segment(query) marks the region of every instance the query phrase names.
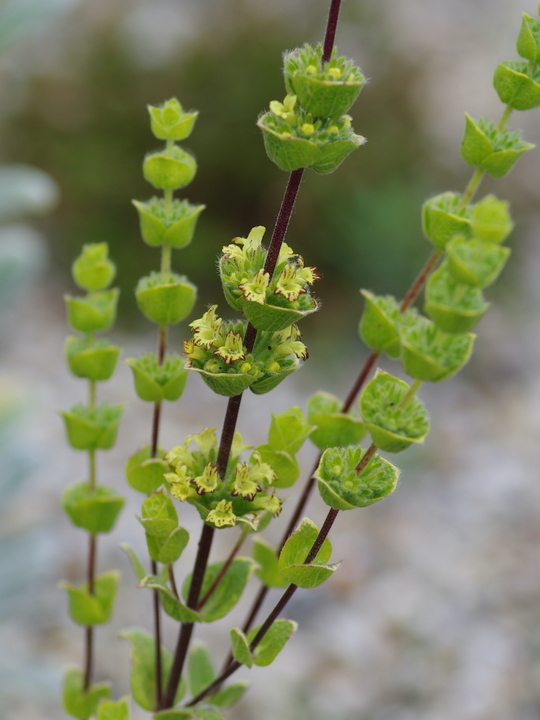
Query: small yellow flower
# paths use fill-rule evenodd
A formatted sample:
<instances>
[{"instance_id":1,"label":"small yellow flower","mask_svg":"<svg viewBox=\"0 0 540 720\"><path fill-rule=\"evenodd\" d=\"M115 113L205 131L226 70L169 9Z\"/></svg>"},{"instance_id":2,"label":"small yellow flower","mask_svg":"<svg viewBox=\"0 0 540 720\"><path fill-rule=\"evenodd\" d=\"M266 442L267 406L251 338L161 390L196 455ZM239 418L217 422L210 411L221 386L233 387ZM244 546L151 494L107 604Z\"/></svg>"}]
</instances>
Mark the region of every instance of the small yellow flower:
<instances>
[{"instance_id":1,"label":"small yellow flower","mask_svg":"<svg viewBox=\"0 0 540 720\"><path fill-rule=\"evenodd\" d=\"M250 232L244 242L244 250L247 252L256 250L260 248L262 241L266 228L263 226L255 226Z\"/></svg>"},{"instance_id":2,"label":"small yellow flower","mask_svg":"<svg viewBox=\"0 0 540 720\"><path fill-rule=\"evenodd\" d=\"M170 489L171 495L182 502L193 496L195 493L191 484L191 479L189 475L187 467L184 465L178 467L175 473L168 473L164 475L165 479L170 483Z\"/></svg>"},{"instance_id":3,"label":"small yellow flower","mask_svg":"<svg viewBox=\"0 0 540 720\"><path fill-rule=\"evenodd\" d=\"M299 279L306 283L311 284L320 279L320 276L315 267L308 266L297 269L297 275Z\"/></svg>"},{"instance_id":4,"label":"small yellow flower","mask_svg":"<svg viewBox=\"0 0 540 720\"><path fill-rule=\"evenodd\" d=\"M252 446L244 444L243 437L239 431L235 431L231 448L231 457L234 458L240 456L244 450L251 449Z\"/></svg>"},{"instance_id":5,"label":"small yellow flower","mask_svg":"<svg viewBox=\"0 0 540 720\"><path fill-rule=\"evenodd\" d=\"M257 483L252 479L252 470L246 462L236 464L236 473L231 494L234 496L240 496L244 499L250 501L252 500L260 489Z\"/></svg>"},{"instance_id":6,"label":"small yellow flower","mask_svg":"<svg viewBox=\"0 0 540 720\"><path fill-rule=\"evenodd\" d=\"M258 484L265 483L272 484L276 479L276 475L274 470L268 463L262 462L260 454L258 452L254 452L251 459L252 464L251 471L251 479Z\"/></svg>"},{"instance_id":7,"label":"small yellow flower","mask_svg":"<svg viewBox=\"0 0 540 720\"><path fill-rule=\"evenodd\" d=\"M218 528L226 526L235 526L237 518L232 511L232 503L225 500L221 500L214 509L209 512L205 521L213 524Z\"/></svg>"},{"instance_id":8,"label":"small yellow flower","mask_svg":"<svg viewBox=\"0 0 540 720\"><path fill-rule=\"evenodd\" d=\"M277 116L288 122L294 121L295 117L294 110L296 103L296 95L287 95L282 103L275 101L271 101L269 106L272 113Z\"/></svg>"},{"instance_id":9,"label":"small yellow flower","mask_svg":"<svg viewBox=\"0 0 540 720\"><path fill-rule=\"evenodd\" d=\"M208 456L212 450L217 451L218 447L218 443L216 437L216 428L212 427L204 428L199 434L188 435L184 442L185 447L188 447L191 442L195 442L202 454Z\"/></svg>"},{"instance_id":10,"label":"small yellow flower","mask_svg":"<svg viewBox=\"0 0 540 720\"><path fill-rule=\"evenodd\" d=\"M223 255L233 258L237 260L244 260L245 258L243 250L238 245L234 244L223 246L222 251Z\"/></svg>"},{"instance_id":11,"label":"small yellow flower","mask_svg":"<svg viewBox=\"0 0 540 720\"><path fill-rule=\"evenodd\" d=\"M318 68L314 65L310 65L306 67L306 73L310 74L314 74L318 73Z\"/></svg>"},{"instance_id":12,"label":"small yellow flower","mask_svg":"<svg viewBox=\"0 0 540 720\"><path fill-rule=\"evenodd\" d=\"M327 74L331 76L333 80L338 80L342 77L342 73L340 69L336 67L332 67L327 70Z\"/></svg>"},{"instance_id":13,"label":"small yellow flower","mask_svg":"<svg viewBox=\"0 0 540 720\"><path fill-rule=\"evenodd\" d=\"M216 466L209 462L205 467L201 476L194 478L193 482L199 495L201 495L209 492L213 492L217 489L220 479Z\"/></svg>"},{"instance_id":14,"label":"small yellow flower","mask_svg":"<svg viewBox=\"0 0 540 720\"><path fill-rule=\"evenodd\" d=\"M301 127L301 131L304 135L309 137L310 136L315 132L315 127L310 123L304 123Z\"/></svg>"},{"instance_id":15,"label":"small yellow flower","mask_svg":"<svg viewBox=\"0 0 540 720\"><path fill-rule=\"evenodd\" d=\"M197 344L209 350L219 334L223 321L216 314L217 305L213 305L201 318L192 322L189 326L194 333L194 337Z\"/></svg>"},{"instance_id":16,"label":"small yellow flower","mask_svg":"<svg viewBox=\"0 0 540 720\"><path fill-rule=\"evenodd\" d=\"M270 275L262 269L256 273L251 281L246 280L238 285L241 291L245 300L262 304L264 304L266 299L266 291L268 287L270 279Z\"/></svg>"},{"instance_id":17,"label":"small yellow flower","mask_svg":"<svg viewBox=\"0 0 540 720\"><path fill-rule=\"evenodd\" d=\"M299 339L301 335L296 325L292 325L280 334L282 339L274 353L276 356L293 354L300 358L305 360L309 357L308 352L306 347Z\"/></svg>"},{"instance_id":18,"label":"small yellow flower","mask_svg":"<svg viewBox=\"0 0 540 720\"><path fill-rule=\"evenodd\" d=\"M193 467L194 459L191 453L184 446L176 446L167 453L164 458L175 470L180 465L184 465L188 467Z\"/></svg>"},{"instance_id":19,"label":"small yellow flower","mask_svg":"<svg viewBox=\"0 0 540 720\"><path fill-rule=\"evenodd\" d=\"M287 243L283 242L281 246L279 254L277 263L278 265L285 261L289 258L294 255L294 251L292 249Z\"/></svg>"},{"instance_id":20,"label":"small yellow flower","mask_svg":"<svg viewBox=\"0 0 540 720\"><path fill-rule=\"evenodd\" d=\"M281 501L274 493L271 495L261 495L255 498L253 504L258 508L271 512L274 517L276 517L281 513L282 505Z\"/></svg>"},{"instance_id":21,"label":"small yellow flower","mask_svg":"<svg viewBox=\"0 0 540 720\"><path fill-rule=\"evenodd\" d=\"M283 295L290 302L296 301L301 294L306 292L304 287L298 276L297 268L294 263L288 263L283 269L277 281L274 293Z\"/></svg>"},{"instance_id":22,"label":"small yellow flower","mask_svg":"<svg viewBox=\"0 0 540 720\"><path fill-rule=\"evenodd\" d=\"M246 351L243 345L243 340L239 332L230 331L226 336L224 344L216 350L214 354L220 356L228 365L240 360L244 359Z\"/></svg>"},{"instance_id":23,"label":"small yellow flower","mask_svg":"<svg viewBox=\"0 0 540 720\"><path fill-rule=\"evenodd\" d=\"M204 361L206 357L204 352L199 345L198 345L192 340L185 340L183 344L184 353L188 359L188 361L195 360Z\"/></svg>"}]
</instances>

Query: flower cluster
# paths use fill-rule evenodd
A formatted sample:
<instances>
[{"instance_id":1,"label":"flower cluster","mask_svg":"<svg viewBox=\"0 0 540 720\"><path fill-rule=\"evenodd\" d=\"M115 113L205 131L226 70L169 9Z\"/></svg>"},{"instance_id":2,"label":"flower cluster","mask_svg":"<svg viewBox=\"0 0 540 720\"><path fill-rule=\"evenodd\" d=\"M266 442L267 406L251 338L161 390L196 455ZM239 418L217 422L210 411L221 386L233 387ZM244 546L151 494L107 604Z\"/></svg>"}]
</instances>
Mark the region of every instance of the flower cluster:
<instances>
[{"instance_id":1,"label":"flower cluster","mask_svg":"<svg viewBox=\"0 0 540 720\"><path fill-rule=\"evenodd\" d=\"M187 436L183 445L174 448L166 454L165 459L169 464L171 471L165 474L165 478L170 485L171 494L182 502L187 501L197 507L203 520L218 528L235 525L239 522L247 523L255 529L260 515L266 511L277 517L281 510L281 501L275 494L275 490L272 486L276 479L276 474L269 464L262 461L260 454L255 450L247 462L241 460L242 452L248 449L239 433L235 433L229 463L223 479L220 479L217 466L218 445L215 428L205 428L200 434Z\"/></svg>"}]
</instances>

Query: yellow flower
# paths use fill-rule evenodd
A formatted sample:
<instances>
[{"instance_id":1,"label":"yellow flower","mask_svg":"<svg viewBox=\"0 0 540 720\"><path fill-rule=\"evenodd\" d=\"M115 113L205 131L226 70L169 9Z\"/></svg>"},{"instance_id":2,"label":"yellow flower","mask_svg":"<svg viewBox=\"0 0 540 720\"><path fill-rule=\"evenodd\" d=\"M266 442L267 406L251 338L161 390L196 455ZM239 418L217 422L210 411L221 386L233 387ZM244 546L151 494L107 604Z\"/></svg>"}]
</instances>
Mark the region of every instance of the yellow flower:
<instances>
[{"instance_id":1,"label":"yellow flower","mask_svg":"<svg viewBox=\"0 0 540 720\"><path fill-rule=\"evenodd\" d=\"M191 479L189 476L187 467L185 465L177 467L176 473L168 473L164 475L165 479L170 483L170 489L171 495L182 502L193 496L195 492L191 484Z\"/></svg>"},{"instance_id":2,"label":"yellow flower","mask_svg":"<svg viewBox=\"0 0 540 720\"><path fill-rule=\"evenodd\" d=\"M298 268L292 263L288 263L283 269L277 281L274 293L283 295L290 302L296 301L301 294L306 292L302 282L298 275Z\"/></svg>"},{"instance_id":3,"label":"yellow flower","mask_svg":"<svg viewBox=\"0 0 540 720\"><path fill-rule=\"evenodd\" d=\"M276 518L281 512L281 500L274 494L270 495L261 495L256 498L253 502L256 507L271 512Z\"/></svg>"},{"instance_id":4,"label":"yellow flower","mask_svg":"<svg viewBox=\"0 0 540 720\"><path fill-rule=\"evenodd\" d=\"M204 428L199 434L188 435L184 442L185 447L188 447L191 442L194 441L203 455L208 456L212 450L217 451L218 447L216 436L216 428L212 427Z\"/></svg>"},{"instance_id":5,"label":"yellow flower","mask_svg":"<svg viewBox=\"0 0 540 720\"><path fill-rule=\"evenodd\" d=\"M246 351L243 345L243 340L239 332L230 331L226 336L224 344L216 350L214 354L220 356L228 365L238 360L244 359Z\"/></svg>"},{"instance_id":6,"label":"yellow flower","mask_svg":"<svg viewBox=\"0 0 540 720\"><path fill-rule=\"evenodd\" d=\"M250 466L246 463L238 463L236 466L236 473L231 494L234 496L241 496L243 499L251 501L259 490L260 489L257 483L253 480Z\"/></svg>"},{"instance_id":7,"label":"yellow flower","mask_svg":"<svg viewBox=\"0 0 540 720\"><path fill-rule=\"evenodd\" d=\"M193 330L196 343L209 350L219 334L223 321L216 314L217 305L213 305L201 318L190 323L189 327Z\"/></svg>"},{"instance_id":8,"label":"yellow flower","mask_svg":"<svg viewBox=\"0 0 540 720\"><path fill-rule=\"evenodd\" d=\"M272 113L289 123L294 121L295 117L294 109L296 104L296 95L287 95L282 103L275 101L271 101L269 106Z\"/></svg>"},{"instance_id":9,"label":"yellow flower","mask_svg":"<svg viewBox=\"0 0 540 720\"><path fill-rule=\"evenodd\" d=\"M272 467L267 463L262 462L259 452L254 452L251 459L252 464L251 473L251 479L255 482L259 484L266 482L266 483L271 484L276 480L276 474Z\"/></svg>"},{"instance_id":10,"label":"yellow flower","mask_svg":"<svg viewBox=\"0 0 540 720\"><path fill-rule=\"evenodd\" d=\"M251 281L246 280L239 285L245 300L262 304L264 304L266 297L266 290L267 290L270 278L269 274L265 272L261 269L256 273Z\"/></svg>"},{"instance_id":11,"label":"yellow flower","mask_svg":"<svg viewBox=\"0 0 540 720\"><path fill-rule=\"evenodd\" d=\"M217 489L220 479L216 466L209 462L205 467L202 475L197 477L193 480L198 494L201 495L209 492L213 492Z\"/></svg>"},{"instance_id":12,"label":"yellow flower","mask_svg":"<svg viewBox=\"0 0 540 720\"><path fill-rule=\"evenodd\" d=\"M280 334L282 340L273 353L278 356L294 354L299 358L306 360L309 356L307 348L299 339L301 335L296 325L292 325Z\"/></svg>"},{"instance_id":13,"label":"yellow flower","mask_svg":"<svg viewBox=\"0 0 540 720\"><path fill-rule=\"evenodd\" d=\"M191 468L193 465L194 459L191 453L183 446L176 446L167 453L164 458L175 470L180 465L184 465Z\"/></svg>"},{"instance_id":14,"label":"yellow flower","mask_svg":"<svg viewBox=\"0 0 540 720\"><path fill-rule=\"evenodd\" d=\"M237 518L232 511L232 503L222 499L217 505L216 508L209 512L205 521L214 525L219 528L225 526L235 526Z\"/></svg>"},{"instance_id":15,"label":"yellow flower","mask_svg":"<svg viewBox=\"0 0 540 720\"><path fill-rule=\"evenodd\" d=\"M196 344L193 340L185 340L183 344L184 353L188 359L188 361L194 360L205 361L206 356L200 346Z\"/></svg>"},{"instance_id":16,"label":"yellow flower","mask_svg":"<svg viewBox=\"0 0 540 720\"><path fill-rule=\"evenodd\" d=\"M279 254L277 263L278 265L285 261L290 257L294 255L294 251L292 249L287 243L283 242L281 246Z\"/></svg>"}]
</instances>

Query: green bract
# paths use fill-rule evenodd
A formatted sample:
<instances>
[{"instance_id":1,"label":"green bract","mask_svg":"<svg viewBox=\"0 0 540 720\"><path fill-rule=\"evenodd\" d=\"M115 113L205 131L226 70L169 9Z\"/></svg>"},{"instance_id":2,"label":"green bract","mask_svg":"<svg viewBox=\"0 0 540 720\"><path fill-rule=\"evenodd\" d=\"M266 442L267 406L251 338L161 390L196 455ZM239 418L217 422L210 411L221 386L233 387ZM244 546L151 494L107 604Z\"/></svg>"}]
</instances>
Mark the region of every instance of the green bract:
<instances>
[{"instance_id":1,"label":"green bract","mask_svg":"<svg viewBox=\"0 0 540 720\"><path fill-rule=\"evenodd\" d=\"M316 118L338 118L348 111L356 99L365 83L365 77L354 63L344 57L338 57L335 47L328 62L322 63L323 48L320 44L315 47L306 44L302 47L284 54L284 75L287 92L291 95L296 95L300 106Z\"/></svg>"},{"instance_id":2,"label":"green bract","mask_svg":"<svg viewBox=\"0 0 540 720\"><path fill-rule=\"evenodd\" d=\"M155 353L149 353L138 358L129 358L125 361L133 371L136 392L141 399L148 402L175 401L181 397L185 387L188 371L184 369L185 362L179 355L167 355L160 365Z\"/></svg>"},{"instance_id":3,"label":"green bract","mask_svg":"<svg viewBox=\"0 0 540 720\"><path fill-rule=\"evenodd\" d=\"M450 333L464 333L472 329L490 306L485 301L481 290L477 287L459 282L449 270L447 261L428 278L425 293L425 311L443 331Z\"/></svg>"},{"instance_id":4,"label":"green bract","mask_svg":"<svg viewBox=\"0 0 540 720\"><path fill-rule=\"evenodd\" d=\"M292 486L297 480L300 474L300 468L298 462L294 456L283 450L274 450L270 444L264 444L257 447L256 450L259 454L263 462L269 464L272 468L275 474L275 479L272 481L272 485L278 488L287 488Z\"/></svg>"},{"instance_id":5,"label":"green bract","mask_svg":"<svg viewBox=\"0 0 540 720\"><path fill-rule=\"evenodd\" d=\"M272 548L260 537L255 537L253 544L253 557L258 566L255 572L258 578L268 587L286 587L290 582L280 574L277 552Z\"/></svg>"},{"instance_id":6,"label":"green bract","mask_svg":"<svg viewBox=\"0 0 540 720\"><path fill-rule=\"evenodd\" d=\"M157 458L151 458L151 447L148 445L139 450L130 457L126 464L125 472L127 481L132 488L145 494L149 494L153 492L163 485L169 486L164 477L168 469L168 463L162 459L165 451L158 447Z\"/></svg>"},{"instance_id":7,"label":"green bract","mask_svg":"<svg viewBox=\"0 0 540 720\"><path fill-rule=\"evenodd\" d=\"M178 527L178 516L172 500L165 494L161 492L156 492L143 501L139 520L145 529L147 534L155 537L166 538Z\"/></svg>"},{"instance_id":8,"label":"green bract","mask_svg":"<svg viewBox=\"0 0 540 720\"><path fill-rule=\"evenodd\" d=\"M171 98L160 106L154 106L148 105L148 110L150 115L152 132L156 138L161 139L183 140L191 134L195 121L198 116L198 112L185 113L179 101L175 98Z\"/></svg>"},{"instance_id":9,"label":"green bract","mask_svg":"<svg viewBox=\"0 0 540 720\"><path fill-rule=\"evenodd\" d=\"M366 428L360 419L345 413L341 412L343 404L339 399L328 393L321 391L310 398L307 403L308 421L316 427L310 434L310 440L321 450L331 447L354 445L358 444L366 433Z\"/></svg>"},{"instance_id":10,"label":"green bract","mask_svg":"<svg viewBox=\"0 0 540 720\"><path fill-rule=\"evenodd\" d=\"M345 115L338 120L328 120L314 119L313 115L296 106L296 95L287 95L282 104L274 100L270 104L270 111L260 117L258 124L263 133L263 139L268 157L282 170L291 171L301 168L309 167L322 174L332 173L353 150L366 142L365 138L355 134L350 125L350 117Z\"/></svg>"},{"instance_id":11,"label":"green bract","mask_svg":"<svg viewBox=\"0 0 540 720\"><path fill-rule=\"evenodd\" d=\"M254 664L258 666L266 666L271 664L297 629L297 623L290 620L281 619L273 622L269 629L255 648L251 653ZM247 638L248 642L252 642L260 629L261 626L257 626L248 632Z\"/></svg>"},{"instance_id":12,"label":"green bract","mask_svg":"<svg viewBox=\"0 0 540 720\"><path fill-rule=\"evenodd\" d=\"M154 197L146 202L132 201L139 214L141 234L144 242L150 246L158 247L164 244L179 249L186 247L192 240L199 215L205 209L205 205L192 205L185 200L174 200L168 209L165 199Z\"/></svg>"},{"instance_id":13,"label":"green bract","mask_svg":"<svg viewBox=\"0 0 540 720\"><path fill-rule=\"evenodd\" d=\"M158 189L173 190L183 187L192 181L197 171L197 163L192 155L176 146L169 149L153 153L146 156L143 165L143 174L145 179L154 187Z\"/></svg>"},{"instance_id":14,"label":"green bract","mask_svg":"<svg viewBox=\"0 0 540 720\"><path fill-rule=\"evenodd\" d=\"M114 264L108 257L108 247L107 243L98 243L85 245L84 244L81 255L74 261L72 268L73 277L77 285L82 289L89 291L96 291L105 289L112 281L116 273L116 268Z\"/></svg>"},{"instance_id":15,"label":"green bract","mask_svg":"<svg viewBox=\"0 0 540 720\"><path fill-rule=\"evenodd\" d=\"M74 449L83 450L109 449L113 447L116 441L117 428L123 411L123 405L110 405L104 402L91 409L79 403L67 411L60 412L64 419L69 442Z\"/></svg>"},{"instance_id":16,"label":"green bract","mask_svg":"<svg viewBox=\"0 0 540 720\"><path fill-rule=\"evenodd\" d=\"M475 121L466 112L466 128L461 147L461 153L463 158L468 164L482 168L494 177L501 177L507 174L521 155L535 146L522 140L520 131L509 131L505 129L498 129L495 123L485 118Z\"/></svg>"},{"instance_id":17,"label":"green bract","mask_svg":"<svg viewBox=\"0 0 540 720\"><path fill-rule=\"evenodd\" d=\"M232 562L215 590L199 611L201 622L212 622L223 617L229 613L239 600L250 576L255 568L255 564L251 558L236 557ZM200 596L203 599L223 566L223 561L207 565ZM182 587L182 596L187 602L191 581L191 574L186 577Z\"/></svg>"},{"instance_id":18,"label":"green bract","mask_svg":"<svg viewBox=\"0 0 540 720\"><path fill-rule=\"evenodd\" d=\"M517 40L517 51L519 55L534 64L540 63L540 25L538 21L527 14L523 13L522 25Z\"/></svg>"},{"instance_id":19,"label":"green bract","mask_svg":"<svg viewBox=\"0 0 540 720\"><path fill-rule=\"evenodd\" d=\"M82 338L70 335L66 340L64 350L70 371L77 377L86 378L92 381L106 381L113 375L121 351L120 347L114 345L104 340L95 341L90 338Z\"/></svg>"},{"instance_id":20,"label":"green bract","mask_svg":"<svg viewBox=\"0 0 540 720\"><path fill-rule=\"evenodd\" d=\"M510 254L510 250L490 242L475 239L467 240L461 236L455 236L447 245L446 249L448 261L447 267L457 281L481 288L489 286L495 281L504 267Z\"/></svg>"},{"instance_id":21,"label":"green bract","mask_svg":"<svg viewBox=\"0 0 540 720\"><path fill-rule=\"evenodd\" d=\"M80 586L76 586L63 582L59 584L68 592L70 616L75 623L85 626L90 626L107 623L111 616L118 583L119 575L118 571L110 571L95 578L94 587L94 592L90 593L86 582Z\"/></svg>"},{"instance_id":22,"label":"green bract","mask_svg":"<svg viewBox=\"0 0 540 720\"><path fill-rule=\"evenodd\" d=\"M296 529L288 539L280 553L278 563L279 573L284 579L301 587L308 588L316 587L328 579L339 566L339 564L328 564L332 551L332 547L328 539L325 540L317 554L309 564L304 563L319 533L317 526L308 518L304 518Z\"/></svg>"},{"instance_id":23,"label":"green bract","mask_svg":"<svg viewBox=\"0 0 540 720\"><path fill-rule=\"evenodd\" d=\"M498 65L495 72L493 83L501 101L515 110L522 111L532 109L540 106L540 70L536 65L532 67L526 62L518 61L507 61Z\"/></svg>"},{"instance_id":24,"label":"green bract","mask_svg":"<svg viewBox=\"0 0 540 720\"><path fill-rule=\"evenodd\" d=\"M113 528L125 502L124 498L120 496L111 488L101 485L93 490L88 482L83 482L71 485L65 490L62 496L62 506L74 525L93 534L110 532Z\"/></svg>"},{"instance_id":25,"label":"green bract","mask_svg":"<svg viewBox=\"0 0 540 720\"><path fill-rule=\"evenodd\" d=\"M74 667L67 670L64 677L63 690L63 706L65 711L70 715L81 720L88 720L96 711L100 700L109 698L111 693L110 683L91 684L87 690L84 689L84 673L78 668Z\"/></svg>"},{"instance_id":26,"label":"green bract","mask_svg":"<svg viewBox=\"0 0 540 720\"><path fill-rule=\"evenodd\" d=\"M456 234L461 234L467 237L471 236L471 207L463 204L461 195L453 192L445 192L426 201L423 206L422 213L422 223L424 235L439 249L444 249L448 241Z\"/></svg>"},{"instance_id":27,"label":"green bract","mask_svg":"<svg viewBox=\"0 0 540 720\"><path fill-rule=\"evenodd\" d=\"M72 328L80 332L86 333L90 333L107 330L114 323L119 293L118 289L112 289L107 291L99 291L93 292L85 297L74 297L67 295L64 298L67 305L68 321Z\"/></svg>"},{"instance_id":28,"label":"green bract","mask_svg":"<svg viewBox=\"0 0 540 720\"><path fill-rule=\"evenodd\" d=\"M254 227L246 238L234 238L234 244L223 247L219 267L225 297L230 305L236 309L243 311L247 319L257 330L272 331L283 330L318 309L318 302L311 297L309 287L319 276L314 267L304 267L303 258L293 252L287 244L282 245L275 270L272 279L264 270L264 265L266 253L261 243L265 227Z\"/></svg>"},{"instance_id":29,"label":"green bract","mask_svg":"<svg viewBox=\"0 0 540 720\"><path fill-rule=\"evenodd\" d=\"M408 447L413 443L422 443L429 431L430 426L427 410L421 401L415 397L407 397L410 388L407 383L385 372L378 370L374 378L367 384L362 393L359 402L361 412L373 442L380 449L387 452L400 452Z\"/></svg>"},{"instance_id":30,"label":"green bract","mask_svg":"<svg viewBox=\"0 0 540 720\"><path fill-rule=\"evenodd\" d=\"M374 456L360 473L355 470L366 451L358 447L330 448L324 451L315 475L318 481L318 487L323 501L333 509L344 510L368 506L382 499L393 492L396 488L399 475L399 470L389 462L378 455Z\"/></svg>"},{"instance_id":31,"label":"green bract","mask_svg":"<svg viewBox=\"0 0 540 720\"><path fill-rule=\"evenodd\" d=\"M186 318L193 308L196 298L196 287L184 276L171 273L163 273L153 272L148 276L144 277L139 280L135 293L139 309L150 320L160 325L175 324Z\"/></svg>"},{"instance_id":32,"label":"green bract","mask_svg":"<svg viewBox=\"0 0 540 720\"><path fill-rule=\"evenodd\" d=\"M500 243L504 241L512 231L514 226L510 215L508 202L499 200L494 195L487 195L472 208L472 215L471 220L473 235L478 239L494 243Z\"/></svg>"},{"instance_id":33,"label":"green bract","mask_svg":"<svg viewBox=\"0 0 540 720\"><path fill-rule=\"evenodd\" d=\"M469 333L456 334L447 333L440 329L432 322L424 318L419 318L416 324L411 327L404 327L400 329L400 336L402 348L400 357L405 372L412 377L422 381L437 382L446 380L460 370L469 360L476 335Z\"/></svg>"},{"instance_id":34,"label":"green bract","mask_svg":"<svg viewBox=\"0 0 540 720\"><path fill-rule=\"evenodd\" d=\"M367 346L379 352L383 352L392 358L398 358L400 349L399 332L398 328L402 324L413 324L417 316L416 310L410 308L401 314L399 305L393 296L377 296L366 290L360 290L365 300L364 308L359 327L360 336Z\"/></svg>"}]
</instances>

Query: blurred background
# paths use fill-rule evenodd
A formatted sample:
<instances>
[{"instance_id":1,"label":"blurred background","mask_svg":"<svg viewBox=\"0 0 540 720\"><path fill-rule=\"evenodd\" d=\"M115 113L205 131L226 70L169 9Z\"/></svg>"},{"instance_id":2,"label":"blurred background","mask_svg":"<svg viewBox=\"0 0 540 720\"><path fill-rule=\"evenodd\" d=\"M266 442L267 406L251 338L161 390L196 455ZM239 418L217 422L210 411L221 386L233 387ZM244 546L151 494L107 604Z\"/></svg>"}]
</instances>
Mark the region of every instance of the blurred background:
<instances>
[{"instance_id":1,"label":"blurred background","mask_svg":"<svg viewBox=\"0 0 540 720\"><path fill-rule=\"evenodd\" d=\"M137 312L133 292L137 279L158 266L158 253L141 243L132 198L147 199L152 193L141 174L142 155L155 147L145 106L176 95L185 107L200 109L200 117L187 145L196 155L200 170L184 196L206 205L194 243L173 258L173 265L199 286L198 314L221 297L214 261L222 245L260 223L271 229L287 177L267 160L255 120L271 99L282 99L281 51L322 38L328 0L4 0L0 4L0 563L0 715L7 720L56 720L64 717L58 699L63 667L82 660L82 631L69 621L59 579L82 580L87 537L70 526L58 503L65 485L84 478L87 457L68 448L57 411L83 399L86 385L67 374L62 349L67 329L62 295L74 291L69 268L83 243L108 241L122 292L118 323L112 335L129 356L155 347L154 329ZM297 593L286 615L302 622L298 634L271 668L236 674L253 682L252 690L226 717L234 720L536 720L540 715L540 407L540 282L540 151L522 157L511 176L481 187L511 201L516 227L510 241L514 254L499 284L487 292L493 307L479 325L475 355L458 379L420 391L432 412L433 429L425 445L396 458L403 472L398 492L379 506L341 516L331 539L343 569L317 591ZM265 441L269 410L279 412L321 388L344 397L367 353L357 336L361 286L380 293L403 294L430 251L420 229L420 205L427 196L464 187L471 173L459 156L464 112L498 118L502 109L490 82L496 62L514 58L521 11L536 14L534 0L346 0L337 36L339 51L355 59L370 80L353 109L355 129L369 141L328 178L307 172L287 241L323 274L316 288L323 309L301 326L311 357L303 370L262 400L249 394L243 402L239 426L249 444ZM150 595L134 590L135 578L117 544L125 540L144 552L142 532L134 517L140 501L123 480L124 459L149 438L151 410L134 396L129 368L121 366L112 381L100 388L101 399L127 403L116 448L99 459L100 478L128 496L129 503L112 535L100 539L99 570L120 567L123 578L113 623L97 630L97 663L100 678L113 678L115 697L128 691L128 647L116 634L125 625L150 625ZM208 425L220 427L225 406L194 376L181 402L166 409L162 443L166 448ZM225 622L201 632L225 655L230 624L243 622L240 607ZM523 127L526 140L540 144L539 110L512 116L510 127ZM221 532L215 558L224 558L233 533ZM186 508L180 519L197 537L198 519ZM184 323L171 333L177 351L188 328ZM308 514L320 524L325 509L315 501ZM307 472L316 453L309 449L303 454ZM167 624L167 642L172 649L176 630Z\"/></svg>"}]
</instances>

